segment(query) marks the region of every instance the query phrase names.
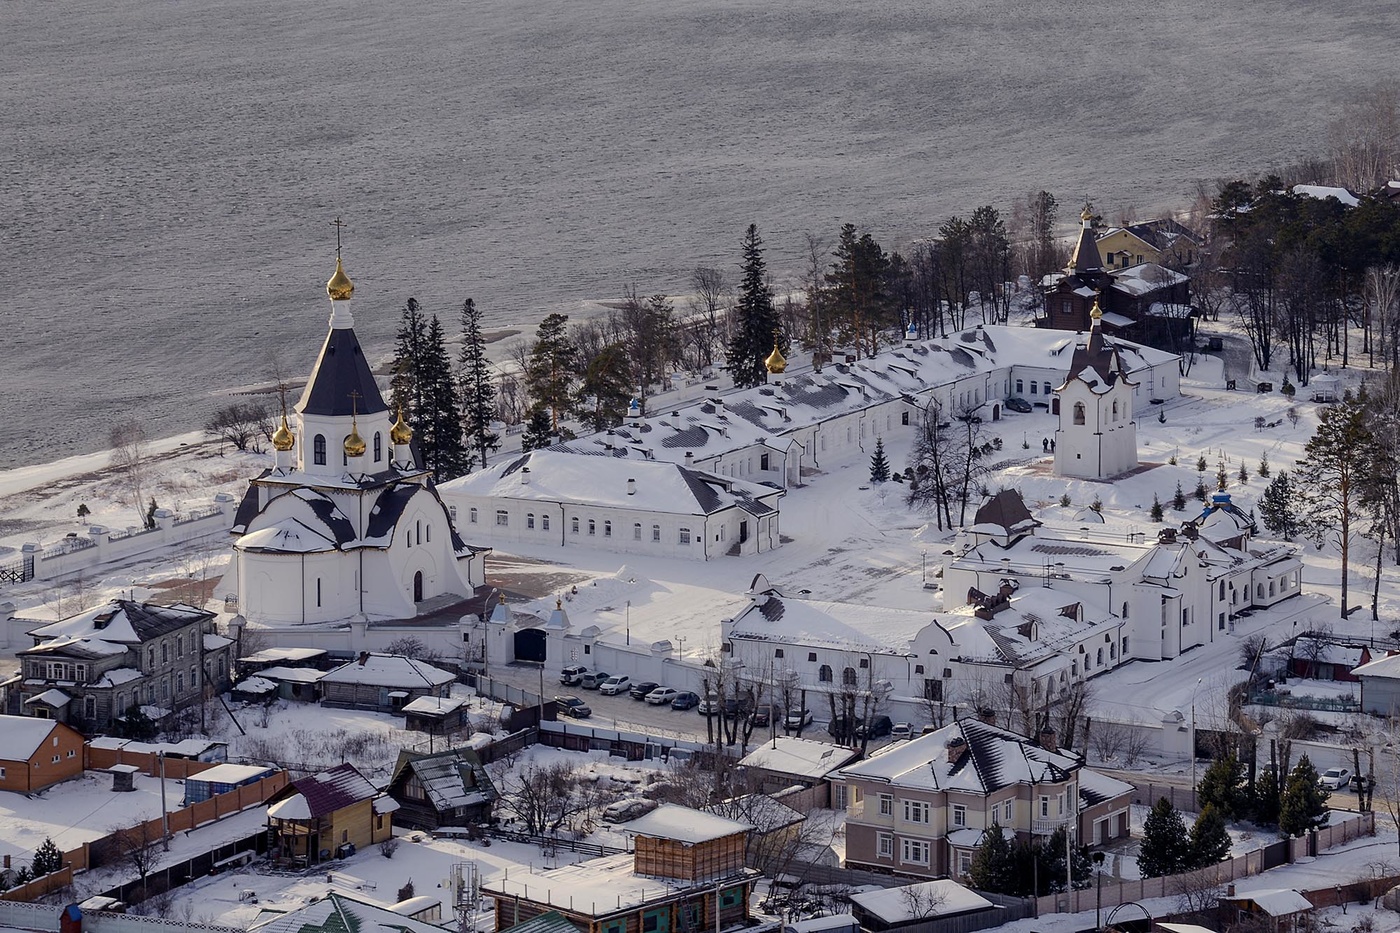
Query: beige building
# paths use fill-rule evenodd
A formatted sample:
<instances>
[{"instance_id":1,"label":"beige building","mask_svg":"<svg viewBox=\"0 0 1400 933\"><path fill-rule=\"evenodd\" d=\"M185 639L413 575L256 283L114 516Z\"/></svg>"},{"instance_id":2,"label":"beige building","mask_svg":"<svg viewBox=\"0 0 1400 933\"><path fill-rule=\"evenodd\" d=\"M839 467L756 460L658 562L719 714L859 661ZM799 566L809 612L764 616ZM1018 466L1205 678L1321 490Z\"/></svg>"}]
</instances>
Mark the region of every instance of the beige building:
<instances>
[{"instance_id":1,"label":"beige building","mask_svg":"<svg viewBox=\"0 0 1400 933\"><path fill-rule=\"evenodd\" d=\"M1056 748L1053 730L1042 734L1040 743L981 721L966 719L909 742L896 743L880 754L841 770L847 804L847 865L924 877L966 877L985 830L996 824L1015 837L1048 836L1063 826L1075 842L1096 845L1128 835L1132 786L1084 767L1081 756Z\"/></svg>"}]
</instances>

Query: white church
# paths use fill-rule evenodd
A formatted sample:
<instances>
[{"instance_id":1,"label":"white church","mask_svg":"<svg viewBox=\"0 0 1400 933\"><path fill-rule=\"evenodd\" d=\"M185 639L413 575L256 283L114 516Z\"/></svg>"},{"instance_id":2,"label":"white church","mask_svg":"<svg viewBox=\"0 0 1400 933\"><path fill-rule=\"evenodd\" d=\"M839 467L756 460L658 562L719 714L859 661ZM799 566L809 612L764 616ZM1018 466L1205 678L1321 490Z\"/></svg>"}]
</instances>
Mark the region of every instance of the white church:
<instances>
[{"instance_id":1,"label":"white church","mask_svg":"<svg viewBox=\"0 0 1400 933\"><path fill-rule=\"evenodd\" d=\"M233 556L224 586L243 621L264 626L413 619L429 600L434 606L472 597L484 583L486 549L467 545L458 535L430 477L419 461L410 427L386 405L354 331L350 303L354 288L337 257L335 273L325 287L331 303L328 334L290 423L285 413L272 439L276 462L252 481L235 514Z\"/></svg>"},{"instance_id":2,"label":"white church","mask_svg":"<svg viewBox=\"0 0 1400 933\"><path fill-rule=\"evenodd\" d=\"M1076 344L1065 382L1055 390L1060 424L1055 433L1054 471L1057 476L1103 480L1130 472L1138 467L1137 425L1133 413L1134 391L1138 384L1130 380L1117 346L1105 340L1101 330L1102 311L1096 301L1090 313L1091 327L1086 344Z\"/></svg>"}]
</instances>

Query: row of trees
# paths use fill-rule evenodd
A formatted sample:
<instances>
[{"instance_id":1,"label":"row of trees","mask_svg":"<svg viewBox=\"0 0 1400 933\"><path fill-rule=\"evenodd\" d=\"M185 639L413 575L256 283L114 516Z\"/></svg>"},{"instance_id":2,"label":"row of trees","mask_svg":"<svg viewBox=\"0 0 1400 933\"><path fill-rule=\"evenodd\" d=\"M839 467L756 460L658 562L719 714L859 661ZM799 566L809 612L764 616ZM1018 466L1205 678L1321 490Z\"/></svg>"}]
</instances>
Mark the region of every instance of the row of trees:
<instances>
[{"instance_id":1,"label":"row of trees","mask_svg":"<svg viewBox=\"0 0 1400 933\"><path fill-rule=\"evenodd\" d=\"M1060 827L1043 840L1038 836L1008 838L999 823L994 823L985 833L982 842L974 853L970 868L971 885L978 889L1014 896L1042 896L1066 891L1066 881L1072 879L1074 889L1087 888L1091 883L1093 868L1089 854L1084 847L1070 847L1067 853L1066 828ZM1068 871L1066 867L1067 855L1069 859Z\"/></svg>"}]
</instances>

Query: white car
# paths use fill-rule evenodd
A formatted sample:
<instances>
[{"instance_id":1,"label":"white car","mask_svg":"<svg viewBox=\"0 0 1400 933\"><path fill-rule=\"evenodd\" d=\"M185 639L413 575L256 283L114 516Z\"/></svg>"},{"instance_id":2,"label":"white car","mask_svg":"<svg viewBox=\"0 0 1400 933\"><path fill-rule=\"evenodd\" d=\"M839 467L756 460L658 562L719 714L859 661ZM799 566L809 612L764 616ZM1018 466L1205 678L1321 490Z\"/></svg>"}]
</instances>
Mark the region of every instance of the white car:
<instances>
[{"instance_id":1,"label":"white car","mask_svg":"<svg viewBox=\"0 0 1400 933\"><path fill-rule=\"evenodd\" d=\"M1349 769L1340 767L1336 767L1326 770L1319 778L1319 782L1323 787L1334 790L1340 789L1347 786L1351 776Z\"/></svg>"},{"instance_id":2,"label":"white car","mask_svg":"<svg viewBox=\"0 0 1400 933\"><path fill-rule=\"evenodd\" d=\"M627 692L631 684L629 675L613 675L602 682L598 688L601 695L615 695Z\"/></svg>"},{"instance_id":3,"label":"white car","mask_svg":"<svg viewBox=\"0 0 1400 933\"><path fill-rule=\"evenodd\" d=\"M645 696L645 701L651 705L658 705L669 704L679 695L679 691L673 688L665 687L658 687Z\"/></svg>"}]
</instances>

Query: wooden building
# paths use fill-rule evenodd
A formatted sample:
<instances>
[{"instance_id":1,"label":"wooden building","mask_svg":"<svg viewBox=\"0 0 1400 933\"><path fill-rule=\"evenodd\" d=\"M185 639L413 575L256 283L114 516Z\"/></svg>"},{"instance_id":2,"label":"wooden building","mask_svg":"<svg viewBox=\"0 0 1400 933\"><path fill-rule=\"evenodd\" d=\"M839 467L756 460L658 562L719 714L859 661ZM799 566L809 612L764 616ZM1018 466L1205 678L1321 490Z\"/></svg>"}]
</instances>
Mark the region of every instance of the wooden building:
<instances>
[{"instance_id":1,"label":"wooden building","mask_svg":"<svg viewBox=\"0 0 1400 933\"><path fill-rule=\"evenodd\" d=\"M31 793L67 779L79 776L83 773L85 739L79 732L61 722L30 717L0 715L0 790Z\"/></svg>"},{"instance_id":2,"label":"wooden building","mask_svg":"<svg viewBox=\"0 0 1400 933\"><path fill-rule=\"evenodd\" d=\"M404 750L400 752L393 776L386 791L399 805L397 819L402 827L432 831L444 826L461 827L489 821L492 805L498 793L478 755L473 749L461 748L425 755Z\"/></svg>"},{"instance_id":3,"label":"wooden building","mask_svg":"<svg viewBox=\"0 0 1400 933\"><path fill-rule=\"evenodd\" d=\"M366 846L384 841L392 836L392 812L399 807L393 799L383 795L351 764L343 763L333 768L296 780L269 798L268 818L271 847L280 863L307 867L334 858L343 858Z\"/></svg>"}]
</instances>

